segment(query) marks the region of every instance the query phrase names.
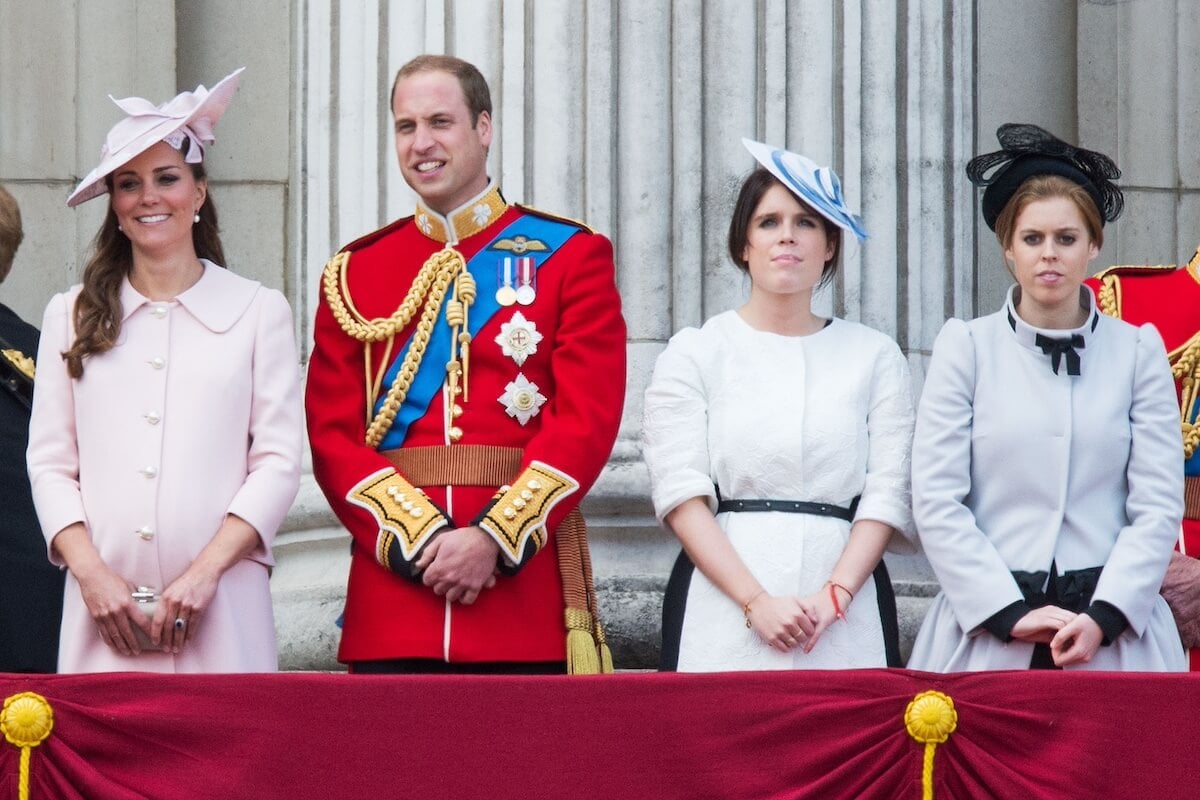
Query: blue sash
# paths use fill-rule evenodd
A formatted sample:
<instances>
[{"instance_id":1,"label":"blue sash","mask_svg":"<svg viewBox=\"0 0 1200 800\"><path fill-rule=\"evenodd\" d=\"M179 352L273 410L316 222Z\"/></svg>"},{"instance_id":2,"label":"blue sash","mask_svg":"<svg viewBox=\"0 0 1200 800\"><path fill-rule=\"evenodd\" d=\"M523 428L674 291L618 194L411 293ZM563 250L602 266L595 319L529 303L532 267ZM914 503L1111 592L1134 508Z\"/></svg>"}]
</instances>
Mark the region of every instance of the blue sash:
<instances>
[{"instance_id":1,"label":"blue sash","mask_svg":"<svg viewBox=\"0 0 1200 800\"><path fill-rule=\"evenodd\" d=\"M496 292L500 284L498 264L501 258L513 255L512 251L495 247L499 241L521 236L530 241L541 241L547 249L524 251L520 255L533 258L535 272L580 228L570 224L532 215L524 215L503 229L466 264L466 269L475 278L477 293L475 301L469 308L469 330L473 338L501 308L496 299ZM446 309L451 296L448 291L416 375L391 428L382 439L377 449L383 451L401 447L411 424L425 415L432 401L439 393L447 375L445 366L450 359L452 338L450 326L446 320ZM412 343L411 335L389 367L384 379L383 389L373 411L377 414L385 402L387 389L393 384Z\"/></svg>"}]
</instances>

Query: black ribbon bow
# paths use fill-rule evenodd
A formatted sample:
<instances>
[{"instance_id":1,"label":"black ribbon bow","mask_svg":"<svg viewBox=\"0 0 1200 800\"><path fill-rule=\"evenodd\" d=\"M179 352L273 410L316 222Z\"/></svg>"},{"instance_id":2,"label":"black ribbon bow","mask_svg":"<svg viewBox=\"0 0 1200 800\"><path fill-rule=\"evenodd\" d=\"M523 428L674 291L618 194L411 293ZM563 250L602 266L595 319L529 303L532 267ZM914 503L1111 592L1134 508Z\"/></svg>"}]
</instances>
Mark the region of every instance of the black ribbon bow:
<instances>
[{"instance_id":1,"label":"black ribbon bow","mask_svg":"<svg viewBox=\"0 0 1200 800\"><path fill-rule=\"evenodd\" d=\"M1061 361L1064 353L1066 357L1067 371L1068 376L1080 376L1080 357L1075 348L1083 348L1087 345L1084 338L1080 333L1073 334L1069 337L1052 337L1039 333L1035 337L1035 345L1051 358L1051 365L1054 373L1058 374Z\"/></svg>"}]
</instances>

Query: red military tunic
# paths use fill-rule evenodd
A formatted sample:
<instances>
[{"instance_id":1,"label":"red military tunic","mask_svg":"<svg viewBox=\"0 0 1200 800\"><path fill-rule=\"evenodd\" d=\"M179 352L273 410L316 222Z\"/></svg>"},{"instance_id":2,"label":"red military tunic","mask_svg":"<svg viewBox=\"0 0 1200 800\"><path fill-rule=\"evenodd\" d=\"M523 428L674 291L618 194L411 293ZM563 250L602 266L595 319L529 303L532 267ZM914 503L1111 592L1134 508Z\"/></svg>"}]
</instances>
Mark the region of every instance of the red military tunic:
<instances>
[{"instance_id":1,"label":"red military tunic","mask_svg":"<svg viewBox=\"0 0 1200 800\"><path fill-rule=\"evenodd\" d=\"M345 247L325 270L305 394L315 476L336 514L354 538L339 660L346 662L400 658L435 658L452 662L564 660L565 656L564 597L552 532L579 503L606 464L619 427L625 387L625 332L609 240L585 228L505 203L494 186L445 218L425 208ZM429 349L393 422L379 412L396 380L384 371L406 357L408 337L419 343L422 312L437 304L438 285L413 289L424 264L450 246L467 261L480 290L465 314L483 320L489 303L495 311L469 339L469 354L452 369L434 354L437 335L459 340L444 311L431 327ZM448 602L410 575L421 549L441 531L478 523L501 545L503 575L470 606ZM521 449L521 470L504 486L423 486L418 493L381 452L392 447L495 445ZM533 252L542 260L535 276L502 268L504 257ZM510 233L548 220L565 240L560 243ZM526 304L498 305L497 282L524 289ZM432 396L425 409L411 402L422 381ZM465 292L454 282L444 289L443 307Z\"/></svg>"},{"instance_id":2,"label":"red military tunic","mask_svg":"<svg viewBox=\"0 0 1200 800\"><path fill-rule=\"evenodd\" d=\"M1200 248L1190 262L1180 269L1173 266L1113 266L1088 279L1087 283L1096 293L1100 309L1105 313L1136 325L1153 323L1164 340L1175 379L1177 396L1180 404L1181 424L1185 455L1185 510L1178 550L1190 556L1200 558L1200 449L1200 428L1197 424L1197 392L1200 387ZM1200 671L1200 648L1189 651L1192 671Z\"/></svg>"}]
</instances>

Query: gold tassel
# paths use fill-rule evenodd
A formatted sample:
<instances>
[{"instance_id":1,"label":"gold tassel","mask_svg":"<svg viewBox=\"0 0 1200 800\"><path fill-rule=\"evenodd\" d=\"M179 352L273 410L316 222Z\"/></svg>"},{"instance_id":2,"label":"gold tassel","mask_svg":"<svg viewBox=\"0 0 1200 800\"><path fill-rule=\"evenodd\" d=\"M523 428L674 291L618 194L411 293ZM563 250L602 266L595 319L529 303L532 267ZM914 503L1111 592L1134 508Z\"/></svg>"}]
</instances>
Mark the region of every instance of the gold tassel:
<instances>
[{"instance_id":1,"label":"gold tassel","mask_svg":"<svg viewBox=\"0 0 1200 800\"><path fill-rule=\"evenodd\" d=\"M595 638L598 643L598 647L600 663L600 674L613 674L615 670L611 651L607 643L603 627L597 619L595 627Z\"/></svg>"},{"instance_id":2,"label":"gold tassel","mask_svg":"<svg viewBox=\"0 0 1200 800\"><path fill-rule=\"evenodd\" d=\"M592 617L586 610L568 607L565 612L567 631L566 651L567 659L567 674L598 674L601 670L601 662L592 633Z\"/></svg>"}]
</instances>

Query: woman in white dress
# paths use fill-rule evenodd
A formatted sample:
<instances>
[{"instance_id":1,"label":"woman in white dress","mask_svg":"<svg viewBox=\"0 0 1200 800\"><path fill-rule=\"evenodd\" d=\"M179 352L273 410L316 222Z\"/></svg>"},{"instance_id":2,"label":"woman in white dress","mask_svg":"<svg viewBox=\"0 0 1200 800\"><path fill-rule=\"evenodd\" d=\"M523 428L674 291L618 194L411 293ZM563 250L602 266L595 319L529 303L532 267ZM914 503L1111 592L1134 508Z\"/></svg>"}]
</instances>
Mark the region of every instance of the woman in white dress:
<instances>
[{"instance_id":1,"label":"woman in white dress","mask_svg":"<svg viewBox=\"0 0 1200 800\"><path fill-rule=\"evenodd\" d=\"M664 601L664 668L694 671L880 667L897 660L894 601L884 572L882 599L872 578L886 546L910 547L909 460L913 413L907 364L894 340L854 322L819 317L812 309L812 293L835 275L843 230L865 240L861 219L847 211L836 174L794 154L745 140L761 166L744 181L730 225L729 255L751 278L750 298L742 307L713 317L701 328L676 333L659 359L645 397L644 449L657 517L678 537L684 549ZM880 609L889 617L888 648Z\"/></svg>"},{"instance_id":2,"label":"woman in white dress","mask_svg":"<svg viewBox=\"0 0 1200 800\"><path fill-rule=\"evenodd\" d=\"M984 219L997 236L1016 282L999 312L971 321L948 320L936 341L920 405L913 452L914 512L923 547L942 587L921 627L908 667L936 671L1033 668L1166 671L1187 669L1171 611L1158 593L1182 517L1183 465L1179 413L1163 341L1153 326L1136 327L1098 313L1094 297L1083 281L1103 242L1103 223L1119 216L1123 198L1112 181L1121 175L1108 157L1074 147L1031 125L1004 125L997 133L1003 150L971 160L966 171L973 182L986 186L982 202Z\"/></svg>"}]
</instances>

